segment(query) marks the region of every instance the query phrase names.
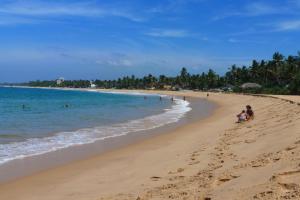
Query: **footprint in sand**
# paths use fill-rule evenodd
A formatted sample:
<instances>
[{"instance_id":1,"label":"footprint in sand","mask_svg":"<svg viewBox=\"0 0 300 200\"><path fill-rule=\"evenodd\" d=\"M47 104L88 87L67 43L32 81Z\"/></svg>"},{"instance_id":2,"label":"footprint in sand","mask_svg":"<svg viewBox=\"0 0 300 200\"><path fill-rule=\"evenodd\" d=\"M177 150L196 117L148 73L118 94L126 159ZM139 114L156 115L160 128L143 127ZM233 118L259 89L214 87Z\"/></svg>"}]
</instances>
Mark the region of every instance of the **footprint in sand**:
<instances>
[{"instance_id":1,"label":"footprint in sand","mask_svg":"<svg viewBox=\"0 0 300 200\"><path fill-rule=\"evenodd\" d=\"M230 176L225 176L221 178L218 178L215 183L215 185L220 185L226 182L230 181L239 177L241 176L238 175L228 175Z\"/></svg>"},{"instance_id":2,"label":"footprint in sand","mask_svg":"<svg viewBox=\"0 0 300 200\"><path fill-rule=\"evenodd\" d=\"M194 153L192 154L190 159L193 161L197 159L195 158L200 155L198 153Z\"/></svg>"},{"instance_id":3,"label":"footprint in sand","mask_svg":"<svg viewBox=\"0 0 300 200\"><path fill-rule=\"evenodd\" d=\"M169 171L168 174L174 174L183 172L185 170L183 168L179 168L175 171L177 172Z\"/></svg>"},{"instance_id":4,"label":"footprint in sand","mask_svg":"<svg viewBox=\"0 0 300 200\"><path fill-rule=\"evenodd\" d=\"M273 191L269 190L267 191L261 192L253 196L253 199L276 199L274 198L278 199L277 198Z\"/></svg>"},{"instance_id":5,"label":"footprint in sand","mask_svg":"<svg viewBox=\"0 0 300 200\"><path fill-rule=\"evenodd\" d=\"M276 182L281 189L281 197L284 199L300 199L300 184L299 186L300 180L300 170L295 170L291 171L286 171L281 173L275 174L277 175L272 176L270 180Z\"/></svg>"},{"instance_id":6,"label":"footprint in sand","mask_svg":"<svg viewBox=\"0 0 300 200\"><path fill-rule=\"evenodd\" d=\"M252 167L255 168L263 166L262 164L253 164Z\"/></svg>"},{"instance_id":7,"label":"footprint in sand","mask_svg":"<svg viewBox=\"0 0 300 200\"><path fill-rule=\"evenodd\" d=\"M256 140L254 139L248 139L244 141L244 142L248 144L256 142Z\"/></svg>"},{"instance_id":8,"label":"footprint in sand","mask_svg":"<svg viewBox=\"0 0 300 200\"><path fill-rule=\"evenodd\" d=\"M190 162L189 165L195 165L200 163L200 161L196 161L194 162Z\"/></svg>"},{"instance_id":9,"label":"footprint in sand","mask_svg":"<svg viewBox=\"0 0 300 200\"><path fill-rule=\"evenodd\" d=\"M290 146L284 149L287 151L289 151L294 149L298 147L296 146Z\"/></svg>"},{"instance_id":10,"label":"footprint in sand","mask_svg":"<svg viewBox=\"0 0 300 200\"><path fill-rule=\"evenodd\" d=\"M277 174L279 176L284 176L298 174L300 173L300 170L297 170L293 171L288 171Z\"/></svg>"},{"instance_id":11,"label":"footprint in sand","mask_svg":"<svg viewBox=\"0 0 300 200\"><path fill-rule=\"evenodd\" d=\"M294 143L296 144L300 144L300 140L299 140Z\"/></svg>"},{"instance_id":12,"label":"footprint in sand","mask_svg":"<svg viewBox=\"0 0 300 200\"><path fill-rule=\"evenodd\" d=\"M171 177L170 176L169 181L181 180L185 178L185 176L173 176L175 177Z\"/></svg>"},{"instance_id":13,"label":"footprint in sand","mask_svg":"<svg viewBox=\"0 0 300 200\"><path fill-rule=\"evenodd\" d=\"M160 180L162 177L157 176L153 176L152 175L151 180L156 181Z\"/></svg>"},{"instance_id":14,"label":"footprint in sand","mask_svg":"<svg viewBox=\"0 0 300 200\"><path fill-rule=\"evenodd\" d=\"M295 190L299 189L299 185L295 183L279 183L281 182L277 183L284 189L289 190Z\"/></svg>"},{"instance_id":15,"label":"footprint in sand","mask_svg":"<svg viewBox=\"0 0 300 200\"><path fill-rule=\"evenodd\" d=\"M185 170L182 168L178 168L177 171L179 173L183 172Z\"/></svg>"}]
</instances>

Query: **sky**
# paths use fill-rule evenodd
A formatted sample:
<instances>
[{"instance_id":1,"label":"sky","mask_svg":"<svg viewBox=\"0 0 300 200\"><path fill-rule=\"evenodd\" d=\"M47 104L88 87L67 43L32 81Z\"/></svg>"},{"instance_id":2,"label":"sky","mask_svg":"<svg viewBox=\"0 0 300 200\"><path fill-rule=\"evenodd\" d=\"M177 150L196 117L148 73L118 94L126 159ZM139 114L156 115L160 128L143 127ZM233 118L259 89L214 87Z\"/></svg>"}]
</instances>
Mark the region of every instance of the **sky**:
<instances>
[{"instance_id":1,"label":"sky","mask_svg":"<svg viewBox=\"0 0 300 200\"><path fill-rule=\"evenodd\" d=\"M32 80L51 80L60 77L67 79L112 79L127 75L143 76L150 73L154 75L164 74L169 75L176 75L182 67L187 67L191 73L202 73L210 68L221 74L225 72L233 64L249 66L253 59L271 59L274 52L278 51L285 55L296 55L300 48L300 0L174 0L50 0L0 0L0 82L20 82Z\"/></svg>"}]
</instances>

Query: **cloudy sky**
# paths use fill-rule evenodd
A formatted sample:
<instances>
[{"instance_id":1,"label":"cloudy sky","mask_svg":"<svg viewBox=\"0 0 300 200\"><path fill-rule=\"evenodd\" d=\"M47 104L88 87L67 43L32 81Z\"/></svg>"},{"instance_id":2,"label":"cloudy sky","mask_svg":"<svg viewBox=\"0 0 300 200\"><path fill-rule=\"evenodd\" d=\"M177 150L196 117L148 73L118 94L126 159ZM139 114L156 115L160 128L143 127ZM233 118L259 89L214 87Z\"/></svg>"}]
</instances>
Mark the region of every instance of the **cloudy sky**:
<instances>
[{"instance_id":1,"label":"cloudy sky","mask_svg":"<svg viewBox=\"0 0 300 200\"><path fill-rule=\"evenodd\" d=\"M231 64L247 65L254 59L269 59L276 50L286 55L291 54L296 55L300 47L300 0L178 0L41 0L1 0L0 9L0 82L12 82L42 79L53 79L62 76L68 79L110 79L133 74L140 76L151 73L156 75L160 74L175 75L183 65L195 74L211 68L220 73L224 73Z\"/></svg>"}]
</instances>

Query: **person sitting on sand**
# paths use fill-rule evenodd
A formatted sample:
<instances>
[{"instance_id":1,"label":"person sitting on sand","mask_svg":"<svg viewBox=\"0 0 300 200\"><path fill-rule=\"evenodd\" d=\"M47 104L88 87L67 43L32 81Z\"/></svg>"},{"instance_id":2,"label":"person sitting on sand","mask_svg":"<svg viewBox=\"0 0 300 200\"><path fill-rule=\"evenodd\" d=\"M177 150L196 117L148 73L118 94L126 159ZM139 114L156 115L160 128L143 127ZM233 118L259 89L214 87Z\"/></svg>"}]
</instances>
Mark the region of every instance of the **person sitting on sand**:
<instances>
[{"instance_id":1,"label":"person sitting on sand","mask_svg":"<svg viewBox=\"0 0 300 200\"><path fill-rule=\"evenodd\" d=\"M247 115L245 110L241 110L243 111L241 113L237 115L238 119L237 123L239 123L243 122L247 120Z\"/></svg>"},{"instance_id":2,"label":"person sitting on sand","mask_svg":"<svg viewBox=\"0 0 300 200\"><path fill-rule=\"evenodd\" d=\"M255 119L254 118L254 113L250 105L247 105L246 108L247 120Z\"/></svg>"}]
</instances>

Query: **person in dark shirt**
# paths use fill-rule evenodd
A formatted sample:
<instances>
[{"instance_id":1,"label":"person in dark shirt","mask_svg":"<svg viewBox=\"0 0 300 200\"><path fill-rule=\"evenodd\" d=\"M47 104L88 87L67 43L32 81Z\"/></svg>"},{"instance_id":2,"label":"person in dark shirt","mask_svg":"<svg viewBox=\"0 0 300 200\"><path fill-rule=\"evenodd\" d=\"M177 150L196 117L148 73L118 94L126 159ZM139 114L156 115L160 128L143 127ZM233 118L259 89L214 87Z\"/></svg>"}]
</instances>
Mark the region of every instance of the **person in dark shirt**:
<instances>
[{"instance_id":1,"label":"person in dark shirt","mask_svg":"<svg viewBox=\"0 0 300 200\"><path fill-rule=\"evenodd\" d=\"M246 108L247 120L254 119L254 113L251 106L249 105L247 105Z\"/></svg>"}]
</instances>

